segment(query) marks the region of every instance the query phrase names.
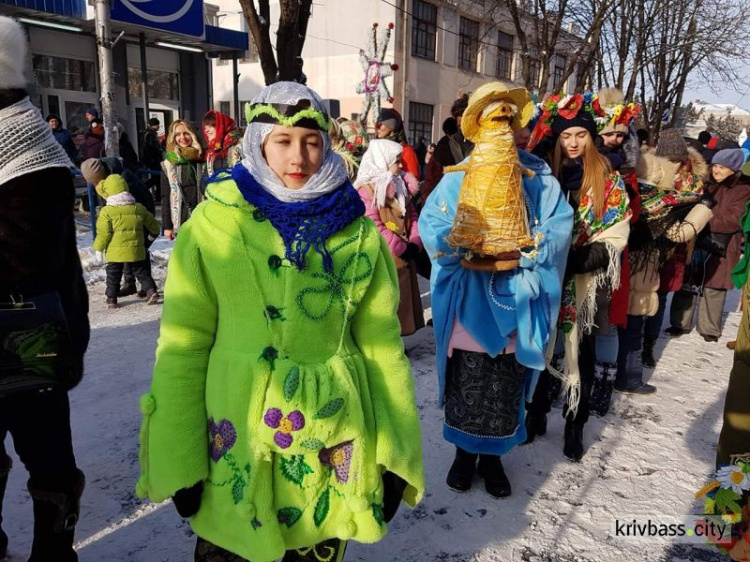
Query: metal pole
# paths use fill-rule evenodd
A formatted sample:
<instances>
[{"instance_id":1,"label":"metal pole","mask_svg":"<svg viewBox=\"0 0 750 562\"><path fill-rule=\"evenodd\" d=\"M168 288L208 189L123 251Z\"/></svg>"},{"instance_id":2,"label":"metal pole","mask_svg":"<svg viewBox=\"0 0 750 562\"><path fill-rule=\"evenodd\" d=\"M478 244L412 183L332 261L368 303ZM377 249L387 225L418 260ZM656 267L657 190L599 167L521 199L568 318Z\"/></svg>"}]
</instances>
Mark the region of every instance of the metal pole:
<instances>
[{"instance_id":1,"label":"metal pole","mask_svg":"<svg viewBox=\"0 0 750 562\"><path fill-rule=\"evenodd\" d=\"M238 62L238 58L236 50L233 54L232 62L233 68L233 90L234 112L235 116L234 117L238 127L240 122L241 109L239 99L239 83Z\"/></svg>"},{"instance_id":2,"label":"metal pole","mask_svg":"<svg viewBox=\"0 0 750 562\"><path fill-rule=\"evenodd\" d=\"M149 108L148 83L148 77L146 55L146 40L145 33L141 32L139 35L140 49L140 60L142 84L142 94L144 110L144 130L148 130L149 127L148 122L150 117Z\"/></svg>"},{"instance_id":3,"label":"metal pole","mask_svg":"<svg viewBox=\"0 0 750 562\"><path fill-rule=\"evenodd\" d=\"M119 151L117 125L115 106L115 89L110 22L110 0L95 0L95 18L97 46L100 64L100 74L102 115L105 132L105 149L107 156L119 156Z\"/></svg>"}]
</instances>

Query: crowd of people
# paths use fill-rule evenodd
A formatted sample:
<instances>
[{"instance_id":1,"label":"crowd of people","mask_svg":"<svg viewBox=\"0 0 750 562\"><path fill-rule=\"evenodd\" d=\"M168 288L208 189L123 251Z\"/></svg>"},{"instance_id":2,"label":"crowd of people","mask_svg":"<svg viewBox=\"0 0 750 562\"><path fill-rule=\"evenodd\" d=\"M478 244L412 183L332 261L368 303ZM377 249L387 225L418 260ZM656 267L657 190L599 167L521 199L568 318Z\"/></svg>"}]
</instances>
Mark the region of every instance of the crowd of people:
<instances>
[{"instance_id":1,"label":"crowd of people","mask_svg":"<svg viewBox=\"0 0 750 562\"><path fill-rule=\"evenodd\" d=\"M35 518L31 562L77 561L73 540L85 480L73 455L68 393L81 379L88 338L88 299L76 248L71 167L75 162L106 203L100 212L94 248L107 254L106 304L117 309L119 297L139 292L151 305L159 301L147 249L159 232L175 242L165 287L161 327L151 388L139 401L143 416L137 496L159 502L169 498L196 533L195 561L342 561L348 540L372 543L382 539L401 502L415 507L425 492L420 422L409 361L401 338L425 327L418 275L429 279L444 439L457 449L445 483L459 493L470 489L477 473L491 497L504 498L513 492L501 459L515 447L545 436L551 406L560 399L565 423L563 454L576 463L586 454L584 427L590 415L606 416L614 390L638 396L657 391L644 377L644 368L656 366L654 348L672 291L669 334L677 338L690 331L696 299L699 303L697 329L708 344L719 340L727 290L746 284L749 261L741 246L749 240L750 149L689 146L678 130L663 130L655 147L644 146L635 127L640 109L613 90L547 97L536 109L527 90L491 81L454 102L439 142L408 146L402 116L392 107L380 110L372 140L359 122L331 119L320 96L301 83L279 82L264 88L249 105L244 135L230 117L210 110L202 120L202 140L188 121L170 123L163 156L154 120L144 134L141 164L160 171L161 226L153 196L127 163L102 155L103 127L93 110L81 159L56 114L44 120L30 101L22 68L4 68L0 83L0 240L0 329L6 343L0 356L0 373L0 444L8 432L27 471ZM527 242L517 250L483 258L482 268L456 240L453 228L466 217L465 191L475 169L494 169L482 190L505 190L507 177L517 179ZM749 311L745 307L718 456L725 465L750 452L746 375ZM22 28L12 19L0 17L0 30L19 58L27 47ZM11 458L0 449L0 509ZM17 311L35 311L21 330ZM8 537L0 530L0 559L6 556ZM18 342L38 341L31 357ZM479 222L478 239L490 235L487 225ZM497 259L514 265L483 267Z\"/></svg>"}]
</instances>

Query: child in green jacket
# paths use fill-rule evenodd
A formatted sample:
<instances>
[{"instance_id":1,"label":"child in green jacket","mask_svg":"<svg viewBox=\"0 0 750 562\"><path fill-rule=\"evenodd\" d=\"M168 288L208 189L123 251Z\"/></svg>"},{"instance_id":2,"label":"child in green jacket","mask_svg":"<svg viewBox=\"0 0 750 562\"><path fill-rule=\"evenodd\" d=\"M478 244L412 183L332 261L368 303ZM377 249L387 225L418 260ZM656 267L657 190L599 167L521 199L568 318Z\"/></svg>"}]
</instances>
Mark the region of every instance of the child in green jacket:
<instances>
[{"instance_id":1,"label":"child in green jacket","mask_svg":"<svg viewBox=\"0 0 750 562\"><path fill-rule=\"evenodd\" d=\"M158 235L160 230L159 225L154 216L129 193L126 181L121 175L111 174L95 186L97 193L106 200L106 205L100 212L97 222L97 235L92 246L93 250L105 252L107 262L106 273L106 292L108 308L119 308L117 298L125 263L131 263L134 274L147 294L147 304L158 304L158 295L155 283L151 275L144 242L144 228L154 235Z\"/></svg>"},{"instance_id":2,"label":"child in green jacket","mask_svg":"<svg viewBox=\"0 0 750 562\"><path fill-rule=\"evenodd\" d=\"M141 474L136 493L158 503L170 497L199 537L194 560L341 560L348 538L373 544L384 536L401 499L413 507L422 497L424 486L420 430L410 366L404 352L396 310L399 302L397 275L388 247L372 221L363 217L364 206L348 179L342 159L331 150L328 117L319 95L298 83L278 82L264 89L248 107L243 161L208 185L205 198L179 233L169 265L162 322L151 391L142 397Z\"/></svg>"}]
</instances>

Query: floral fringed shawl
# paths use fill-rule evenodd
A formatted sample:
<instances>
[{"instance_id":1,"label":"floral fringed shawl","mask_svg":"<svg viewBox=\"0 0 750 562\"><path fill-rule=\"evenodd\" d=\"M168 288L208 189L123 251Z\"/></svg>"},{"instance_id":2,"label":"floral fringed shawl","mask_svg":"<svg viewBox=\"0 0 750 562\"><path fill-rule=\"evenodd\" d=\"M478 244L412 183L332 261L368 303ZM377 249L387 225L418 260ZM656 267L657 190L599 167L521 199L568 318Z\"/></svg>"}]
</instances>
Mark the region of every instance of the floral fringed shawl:
<instances>
[{"instance_id":1,"label":"floral fringed shawl","mask_svg":"<svg viewBox=\"0 0 750 562\"><path fill-rule=\"evenodd\" d=\"M565 351L565 362L564 373L551 367L551 360L555 342L553 337L547 355L547 364L550 372L563 381L564 390L568 391L569 408L572 413L576 413L580 397L580 373L578 365L579 344L582 334L591 332L596 311L596 292L598 288L616 289L620 283L621 254L627 244L629 234L631 214L627 192L623 181L619 174L613 173L606 178L605 195L605 205L601 218L596 217L592 197L589 191L582 195L579 205L575 212L571 249L577 249L596 242L604 242L609 252L609 267L596 272L570 275L564 280L562 302L558 323L558 336L564 337Z\"/></svg>"}]
</instances>

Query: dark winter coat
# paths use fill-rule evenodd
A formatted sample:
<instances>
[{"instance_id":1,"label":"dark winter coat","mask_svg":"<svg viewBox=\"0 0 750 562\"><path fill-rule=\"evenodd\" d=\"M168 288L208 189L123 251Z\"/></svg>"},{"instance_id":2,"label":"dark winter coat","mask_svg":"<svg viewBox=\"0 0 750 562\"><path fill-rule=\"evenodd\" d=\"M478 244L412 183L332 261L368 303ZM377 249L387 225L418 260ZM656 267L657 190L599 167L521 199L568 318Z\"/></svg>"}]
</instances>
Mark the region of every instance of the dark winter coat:
<instances>
[{"instance_id":1,"label":"dark winter coat","mask_svg":"<svg viewBox=\"0 0 750 562\"><path fill-rule=\"evenodd\" d=\"M426 168L425 177L420 190L420 200L423 207L427 198L437 185L443 176L443 167L459 164L460 160L457 161L451 148L451 136L445 135L437 143L431 159ZM464 158L469 155L473 147L472 143L464 139L462 135L458 134L454 139L454 147L462 152Z\"/></svg>"},{"instance_id":2,"label":"dark winter coat","mask_svg":"<svg viewBox=\"0 0 750 562\"><path fill-rule=\"evenodd\" d=\"M99 158L105 155L104 134L97 134L92 131L88 131L85 136L83 145L81 150L82 156L81 161L82 161L92 158Z\"/></svg>"},{"instance_id":3,"label":"dark winter coat","mask_svg":"<svg viewBox=\"0 0 750 562\"><path fill-rule=\"evenodd\" d=\"M169 165L174 166L183 199L180 218L181 223L187 221L192 212L203 199L205 176L204 178L205 166L198 166L193 163L183 164L172 164L165 159L161 177L161 199L162 229L171 231L174 227L170 198L171 190L169 176L165 167Z\"/></svg>"},{"instance_id":4,"label":"dark winter coat","mask_svg":"<svg viewBox=\"0 0 750 562\"><path fill-rule=\"evenodd\" d=\"M78 152L73 141L71 133L66 129L61 127L52 130L53 135L57 141L63 148L73 163L77 163Z\"/></svg>"},{"instance_id":5,"label":"dark winter coat","mask_svg":"<svg viewBox=\"0 0 750 562\"><path fill-rule=\"evenodd\" d=\"M105 157L100 159L105 165L109 173L122 175L128 186L128 191L132 194L136 201L145 207L150 213L155 214L155 202L151 193L144 183L131 171L123 167L123 163L119 158L113 157Z\"/></svg>"},{"instance_id":6,"label":"dark winter coat","mask_svg":"<svg viewBox=\"0 0 750 562\"><path fill-rule=\"evenodd\" d=\"M145 167L151 170L159 170L164 157L163 151L159 141L157 131L150 128L144 132L144 141L142 151L142 162Z\"/></svg>"},{"instance_id":7,"label":"dark winter coat","mask_svg":"<svg viewBox=\"0 0 750 562\"><path fill-rule=\"evenodd\" d=\"M138 156L126 132L120 133L119 144L119 152L125 167L130 170L135 171L139 168L139 163Z\"/></svg>"},{"instance_id":8,"label":"dark winter coat","mask_svg":"<svg viewBox=\"0 0 750 562\"><path fill-rule=\"evenodd\" d=\"M705 279L704 286L709 288L729 290L735 287L731 279L731 272L740 259L743 237L741 229L740 220L744 213L746 204L750 201L750 183L747 178L742 177L738 180L732 178L719 185L712 184L705 190L717 201L713 210L713 216L708 225L707 229L714 233L733 234L727 248L725 257L712 256L706 265Z\"/></svg>"},{"instance_id":9,"label":"dark winter coat","mask_svg":"<svg viewBox=\"0 0 750 562\"><path fill-rule=\"evenodd\" d=\"M12 290L28 295L44 292L55 291L59 293L67 318L73 339L74 347L80 366L89 341L88 297L77 249L73 212L75 195L72 177L69 169L62 167L53 167L23 175L0 185L0 294L6 294Z\"/></svg>"}]
</instances>

